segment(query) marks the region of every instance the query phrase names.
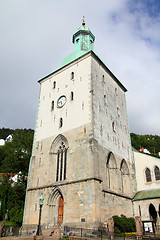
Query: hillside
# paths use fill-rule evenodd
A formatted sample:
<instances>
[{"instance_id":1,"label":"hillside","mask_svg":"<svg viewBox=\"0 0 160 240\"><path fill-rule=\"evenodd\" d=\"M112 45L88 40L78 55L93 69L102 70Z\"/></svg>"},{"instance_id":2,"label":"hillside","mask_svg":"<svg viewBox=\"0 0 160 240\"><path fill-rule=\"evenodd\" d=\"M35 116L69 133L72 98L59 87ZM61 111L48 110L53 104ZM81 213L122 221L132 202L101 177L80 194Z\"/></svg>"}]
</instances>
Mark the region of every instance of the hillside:
<instances>
[{"instance_id":1,"label":"hillside","mask_svg":"<svg viewBox=\"0 0 160 240\"><path fill-rule=\"evenodd\" d=\"M145 148L151 152L151 155L158 157L158 152L160 152L160 136L156 135L140 135L132 133L130 134L131 138L131 142L133 147L137 150L139 150L141 148Z\"/></svg>"},{"instance_id":2,"label":"hillside","mask_svg":"<svg viewBox=\"0 0 160 240\"><path fill-rule=\"evenodd\" d=\"M0 139L4 139L5 140L7 136L13 134L14 130L7 128L0 128Z\"/></svg>"}]
</instances>

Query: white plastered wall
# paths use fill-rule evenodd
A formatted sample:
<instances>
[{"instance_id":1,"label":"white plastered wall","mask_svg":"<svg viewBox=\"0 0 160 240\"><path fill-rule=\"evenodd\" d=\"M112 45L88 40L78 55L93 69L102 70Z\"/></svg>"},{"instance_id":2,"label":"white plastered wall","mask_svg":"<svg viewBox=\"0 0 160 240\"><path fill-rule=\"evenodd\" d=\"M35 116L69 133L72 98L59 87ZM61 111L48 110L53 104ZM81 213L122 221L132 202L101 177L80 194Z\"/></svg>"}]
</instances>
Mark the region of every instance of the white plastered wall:
<instances>
[{"instance_id":1,"label":"white plastered wall","mask_svg":"<svg viewBox=\"0 0 160 240\"><path fill-rule=\"evenodd\" d=\"M96 139L103 146L111 151L115 154L119 155L123 160L123 158L127 161L132 162L131 157L131 151L129 130L126 105L125 92L109 74L106 70L102 64L98 64L96 60L92 58L92 70L93 92L93 107L94 129L94 135Z\"/></svg>"},{"instance_id":2,"label":"white plastered wall","mask_svg":"<svg viewBox=\"0 0 160 240\"><path fill-rule=\"evenodd\" d=\"M91 58L87 55L82 58L52 74L52 75L41 81L41 86L38 112L35 139L35 141L40 141L46 138L60 134L62 134L67 131L78 127L88 123L91 121L91 113L90 94L91 62ZM59 97L65 95L67 99L66 104L61 108L57 108L57 101ZM59 129L60 118L63 118L63 127ZM71 101L70 96L72 91L74 95L74 99L75 100ZM51 111L51 106L53 100L54 102L54 109L55 110ZM74 72L74 78L75 79L71 80L71 73ZM54 80L56 82L56 86L53 90L53 84Z\"/></svg>"},{"instance_id":3,"label":"white plastered wall","mask_svg":"<svg viewBox=\"0 0 160 240\"><path fill-rule=\"evenodd\" d=\"M154 171L154 167L156 166L160 168L160 159L157 158L149 155L134 151L133 153L134 155L135 165L136 173L137 187L137 191L145 190L149 190L156 189L160 188L160 180L158 181L156 181ZM151 172L151 176L152 180L151 182L146 182L145 169L148 168L149 168Z\"/></svg>"}]
</instances>

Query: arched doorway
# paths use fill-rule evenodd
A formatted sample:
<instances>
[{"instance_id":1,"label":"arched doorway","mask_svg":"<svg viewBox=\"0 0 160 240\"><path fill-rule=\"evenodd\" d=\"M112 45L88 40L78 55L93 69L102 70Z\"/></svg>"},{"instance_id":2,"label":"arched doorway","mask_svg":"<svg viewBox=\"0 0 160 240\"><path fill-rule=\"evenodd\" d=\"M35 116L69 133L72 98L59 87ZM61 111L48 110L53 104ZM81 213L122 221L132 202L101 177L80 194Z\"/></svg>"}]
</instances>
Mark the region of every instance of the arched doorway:
<instances>
[{"instance_id":1,"label":"arched doorway","mask_svg":"<svg viewBox=\"0 0 160 240\"><path fill-rule=\"evenodd\" d=\"M52 190L49 195L48 202L48 211L47 224L48 228L54 225L55 225L59 224L60 226L63 222L64 212L64 199L62 193L60 189L56 187L57 188L52 189Z\"/></svg>"},{"instance_id":2,"label":"arched doorway","mask_svg":"<svg viewBox=\"0 0 160 240\"><path fill-rule=\"evenodd\" d=\"M157 218L157 212L153 204L150 204L149 207L149 212L151 220L153 220L153 221L156 226Z\"/></svg>"},{"instance_id":3,"label":"arched doorway","mask_svg":"<svg viewBox=\"0 0 160 240\"><path fill-rule=\"evenodd\" d=\"M58 207L58 222L57 222L60 226L63 222L63 217L64 203L63 197L60 197Z\"/></svg>"}]
</instances>

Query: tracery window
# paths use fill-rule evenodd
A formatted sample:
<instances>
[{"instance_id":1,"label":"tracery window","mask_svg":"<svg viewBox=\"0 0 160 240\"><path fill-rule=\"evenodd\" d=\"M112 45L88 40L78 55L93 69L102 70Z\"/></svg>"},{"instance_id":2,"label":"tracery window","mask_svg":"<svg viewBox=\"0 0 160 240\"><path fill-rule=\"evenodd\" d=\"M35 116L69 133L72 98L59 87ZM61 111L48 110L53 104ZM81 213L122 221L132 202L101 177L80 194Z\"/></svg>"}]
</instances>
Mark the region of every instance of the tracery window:
<instances>
[{"instance_id":1,"label":"tracery window","mask_svg":"<svg viewBox=\"0 0 160 240\"><path fill-rule=\"evenodd\" d=\"M61 142L61 143L58 149L57 156L57 166L56 177L56 181L61 181L66 179L66 172L67 156L67 148L64 142Z\"/></svg>"},{"instance_id":2,"label":"tracery window","mask_svg":"<svg viewBox=\"0 0 160 240\"><path fill-rule=\"evenodd\" d=\"M154 169L155 177L156 181L159 180L160 180L160 171L158 167L156 165Z\"/></svg>"},{"instance_id":3,"label":"tracery window","mask_svg":"<svg viewBox=\"0 0 160 240\"><path fill-rule=\"evenodd\" d=\"M146 178L146 182L151 182L152 181L151 177L151 173L149 168L146 168L145 172Z\"/></svg>"}]
</instances>

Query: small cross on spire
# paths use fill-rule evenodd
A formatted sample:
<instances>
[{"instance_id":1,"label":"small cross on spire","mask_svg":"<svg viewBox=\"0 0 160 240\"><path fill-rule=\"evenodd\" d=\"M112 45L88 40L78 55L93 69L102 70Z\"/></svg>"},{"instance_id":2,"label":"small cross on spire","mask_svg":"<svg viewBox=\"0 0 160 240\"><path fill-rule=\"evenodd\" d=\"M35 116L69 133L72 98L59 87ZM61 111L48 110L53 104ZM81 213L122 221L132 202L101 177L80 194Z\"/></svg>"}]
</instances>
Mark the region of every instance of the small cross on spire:
<instances>
[{"instance_id":1,"label":"small cross on spire","mask_svg":"<svg viewBox=\"0 0 160 240\"><path fill-rule=\"evenodd\" d=\"M83 26L85 26L85 16L83 16L82 23Z\"/></svg>"}]
</instances>

